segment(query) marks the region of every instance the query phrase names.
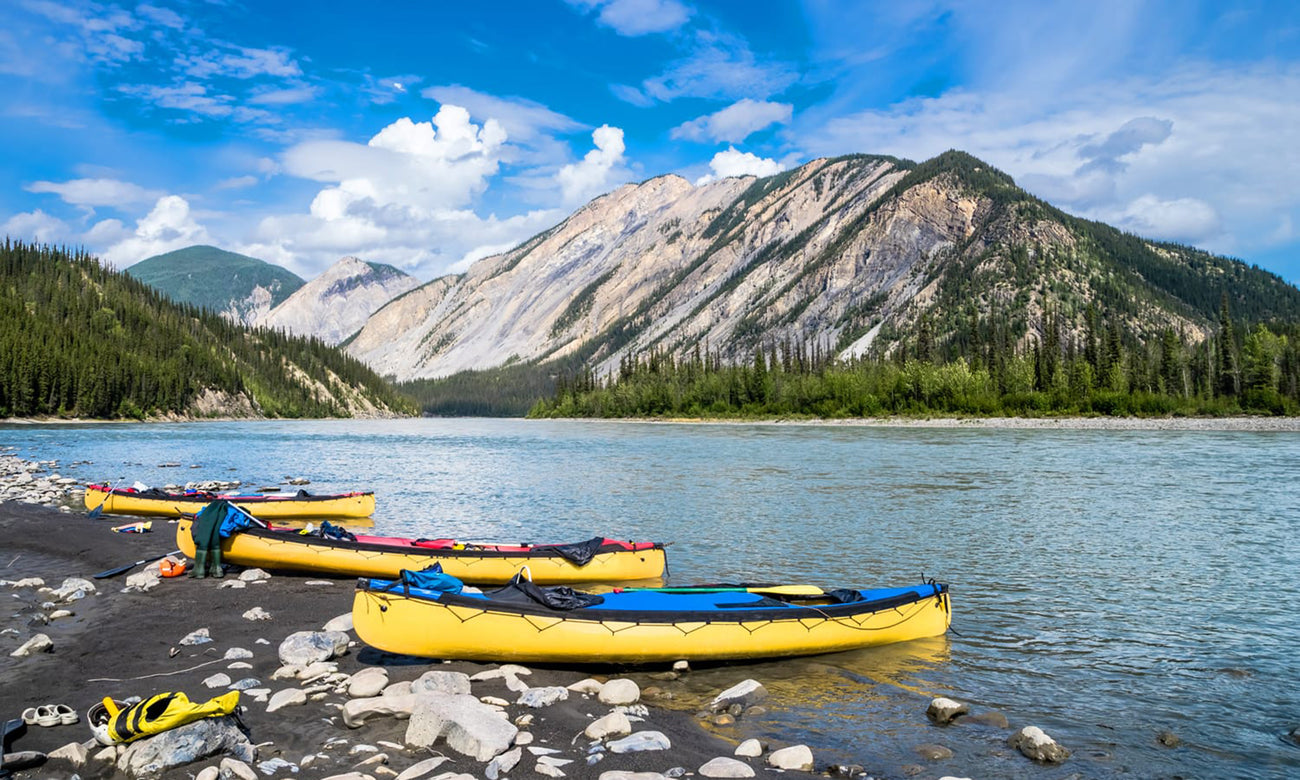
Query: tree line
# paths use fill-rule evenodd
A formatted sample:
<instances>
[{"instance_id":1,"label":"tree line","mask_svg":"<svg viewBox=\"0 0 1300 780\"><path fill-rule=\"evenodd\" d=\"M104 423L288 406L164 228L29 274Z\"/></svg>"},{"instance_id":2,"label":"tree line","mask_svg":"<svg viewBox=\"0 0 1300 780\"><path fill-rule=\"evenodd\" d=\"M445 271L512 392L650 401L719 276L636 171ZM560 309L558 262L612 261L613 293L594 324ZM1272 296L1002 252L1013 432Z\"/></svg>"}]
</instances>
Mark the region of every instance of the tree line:
<instances>
[{"instance_id":1,"label":"tree line","mask_svg":"<svg viewBox=\"0 0 1300 780\"><path fill-rule=\"evenodd\" d=\"M1102 415L1138 416L1263 414L1292 416L1300 412L1300 334L1292 327L1259 323L1247 328L1233 321L1224 297L1216 330L1206 338L1194 339L1167 328L1158 337L1142 341L1113 324L1106 326L1090 308L1085 331L1078 339L1064 334L1050 311L1044 318L1042 337L1021 348L998 337L970 345L958 356L936 345L923 317L914 335L888 354L841 360L819 344L770 343L755 349L746 364L729 363L718 353L697 349L683 358L661 350L623 359L616 374L601 379L589 368L558 379L553 395L533 405L532 417L856 417L941 414L993 416Z\"/></svg>"},{"instance_id":2,"label":"tree line","mask_svg":"<svg viewBox=\"0 0 1300 780\"><path fill-rule=\"evenodd\" d=\"M82 251L5 240L0 249L0 417L45 416L136 419L164 413L188 414L205 390L249 397L266 417L346 417L346 410L335 397L335 378L358 389L359 393L377 405L408 412L415 408L360 362L314 339L290 336L278 331L245 329L207 310L172 302L136 279L104 268L96 258Z\"/></svg>"}]
</instances>

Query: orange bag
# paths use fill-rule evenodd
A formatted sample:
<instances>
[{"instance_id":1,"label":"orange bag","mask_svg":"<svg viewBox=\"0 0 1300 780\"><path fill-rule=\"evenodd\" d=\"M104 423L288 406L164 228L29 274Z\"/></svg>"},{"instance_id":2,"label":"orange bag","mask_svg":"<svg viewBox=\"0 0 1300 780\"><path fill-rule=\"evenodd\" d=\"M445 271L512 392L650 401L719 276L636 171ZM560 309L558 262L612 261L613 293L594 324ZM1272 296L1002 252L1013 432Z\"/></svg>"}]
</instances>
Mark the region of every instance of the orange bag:
<instances>
[{"instance_id":1,"label":"orange bag","mask_svg":"<svg viewBox=\"0 0 1300 780\"><path fill-rule=\"evenodd\" d=\"M187 566L187 561L170 558L165 558L159 562L159 570L162 577L169 578L181 576L185 573Z\"/></svg>"}]
</instances>

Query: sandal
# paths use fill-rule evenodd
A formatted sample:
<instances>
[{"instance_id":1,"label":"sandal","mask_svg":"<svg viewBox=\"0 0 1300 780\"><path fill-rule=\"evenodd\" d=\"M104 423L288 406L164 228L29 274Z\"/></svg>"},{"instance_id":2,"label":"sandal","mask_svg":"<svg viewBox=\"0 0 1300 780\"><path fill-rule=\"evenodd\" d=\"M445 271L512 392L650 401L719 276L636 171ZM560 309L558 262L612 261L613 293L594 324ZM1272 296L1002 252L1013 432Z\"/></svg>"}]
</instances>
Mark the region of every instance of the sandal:
<instances>
[{"instance_id":1,"label":"sandal","mask_svg":"<svg viewBox=\"0 0 1300 780\"><path fill-rule=\"evenodd\" d=\"M60 725L71 725L76 724L79 720L79 716L69 705L59 704L53 707L54 712L60 717Z\"/></svg>"},{"instance_id":2,"label":"sandal","mask_svg":"<svg viewBox=\"0 0 1300 780\"><path fill-rule=\"evenodd\" d=\"M31 725L37 725L39 716L37 708L26 708L22 714L22 720L24 724Z\"/></svg>"},{"instance_id":3,"label":"sandal","mask_svg":"<svg viewBox=\"0 0 1300 780\"><path fill-rule=\"evenodd\" d=\"M46 705L36 708L36 724L45 727L49 727L56 726L61 724L61 717L55 710L55 705Z\"/></svg>"}]
</instances>

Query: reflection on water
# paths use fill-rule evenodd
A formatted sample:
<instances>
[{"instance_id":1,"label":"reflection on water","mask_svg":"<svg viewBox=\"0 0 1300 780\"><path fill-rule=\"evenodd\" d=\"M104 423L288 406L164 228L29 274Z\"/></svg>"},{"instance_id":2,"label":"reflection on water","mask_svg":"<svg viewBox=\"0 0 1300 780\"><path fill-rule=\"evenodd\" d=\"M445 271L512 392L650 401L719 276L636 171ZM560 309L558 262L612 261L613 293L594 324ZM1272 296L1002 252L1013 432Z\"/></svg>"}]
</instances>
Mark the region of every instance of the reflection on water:
<instances>
[{"instance_id":1,"label":"reflection on water","mask_svg":"<svg viewBox=\"0 0 1300 780\"><path fill-rule=\"evenodd\" d=\"M6 427L0 440L30 457L95 461L60 471L85 478L167 484L179 473L156 464L184 462L186 479L238 479L251 486L273 484L287 474L312 478L311 491L377 490L376 533L519 541L577 541L597 535L670 542L671 583L756 581L868 587L907 584L929 575L951 584L955 632L940 642L913 643L819 658L703 669L662 686L688 709L746 676L760 679L771 691L768 714L740 724L778 742L804 738L824 756L862 764L881 776L900 777L921 743L945 743L957 756L925 768L920 777L1196 776L1300 776L1300 748L1278 738L1300 724L1295 695L1300 553L1293 534L1300 511L1300 438L1292 434L1166 431L899 429L773 425L693 425L429 419L425 420ZM1006 754L1004 730L972 725L939 730L924 719L932 695L947 695L1006 715L1012 726L1039 725L1076 753L1062 768L1045 768ZM1177 750L1160 746L1154 738L1166 728L1184 740Z\"/></svg>"}]
</instances>

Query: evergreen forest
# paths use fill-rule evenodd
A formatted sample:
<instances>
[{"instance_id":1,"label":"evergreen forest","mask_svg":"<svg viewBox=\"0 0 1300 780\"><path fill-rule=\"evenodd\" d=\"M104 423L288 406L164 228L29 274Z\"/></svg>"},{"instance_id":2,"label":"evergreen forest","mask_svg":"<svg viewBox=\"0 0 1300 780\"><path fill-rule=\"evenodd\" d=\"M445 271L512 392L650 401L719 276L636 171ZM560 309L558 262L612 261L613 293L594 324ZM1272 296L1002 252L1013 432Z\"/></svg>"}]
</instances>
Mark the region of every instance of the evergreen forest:
<instances>
[{"instance_id":1,"label":"evergreen forest","mask_svg":"<svg viewBox=\"0 0 1300 780\"><path fill-rule=\"evenodd\" d=\"M535 404L530 417L675 417L750 418L801 417L835 418L898 415L1038 416L1075 415L1153 416L1186 415L1219 416L1244 414L1293 415L1300 413L1300 328L1258 323L1247 327L1232 320L1226 296L1221 301L1217 330L1210 337L1194 342L1167 328L1158 339L1141 342L1117 327L1101 324L1092 308L1088 313L1089 328L1078 342L1064 337L1057 321L1048 316L1045 336L1027 349L1016 349L998 338L968 346L959 357L935 348L924 321L916 336L890 355L839 361L815 345L769 344L755 349L749 362L738 366L700 349L683 359L661 352L623 360L616 375L603 380L587 369L560 379L552 396Z\"/></svg>"},{"instance_id":2,"label":"evergreen forest","mask_svg":"<svg viewBox=\"0 0 1300 780\"><path fill-rule=\"evenodd\" d=\"M319 341L232 324L215 313L194 306L174 303L141 281L103 267L97 259L81 251L4 240L0 250L0 417L50 416L104 419L137 419L168 414L191 415L195 401L206 392L250 399L254 413L275 418L348 416L348 405L339 398L344 393L359 397L382 409L411 413L415 407L360 362Z\"/></svg>"}]
</instances>

